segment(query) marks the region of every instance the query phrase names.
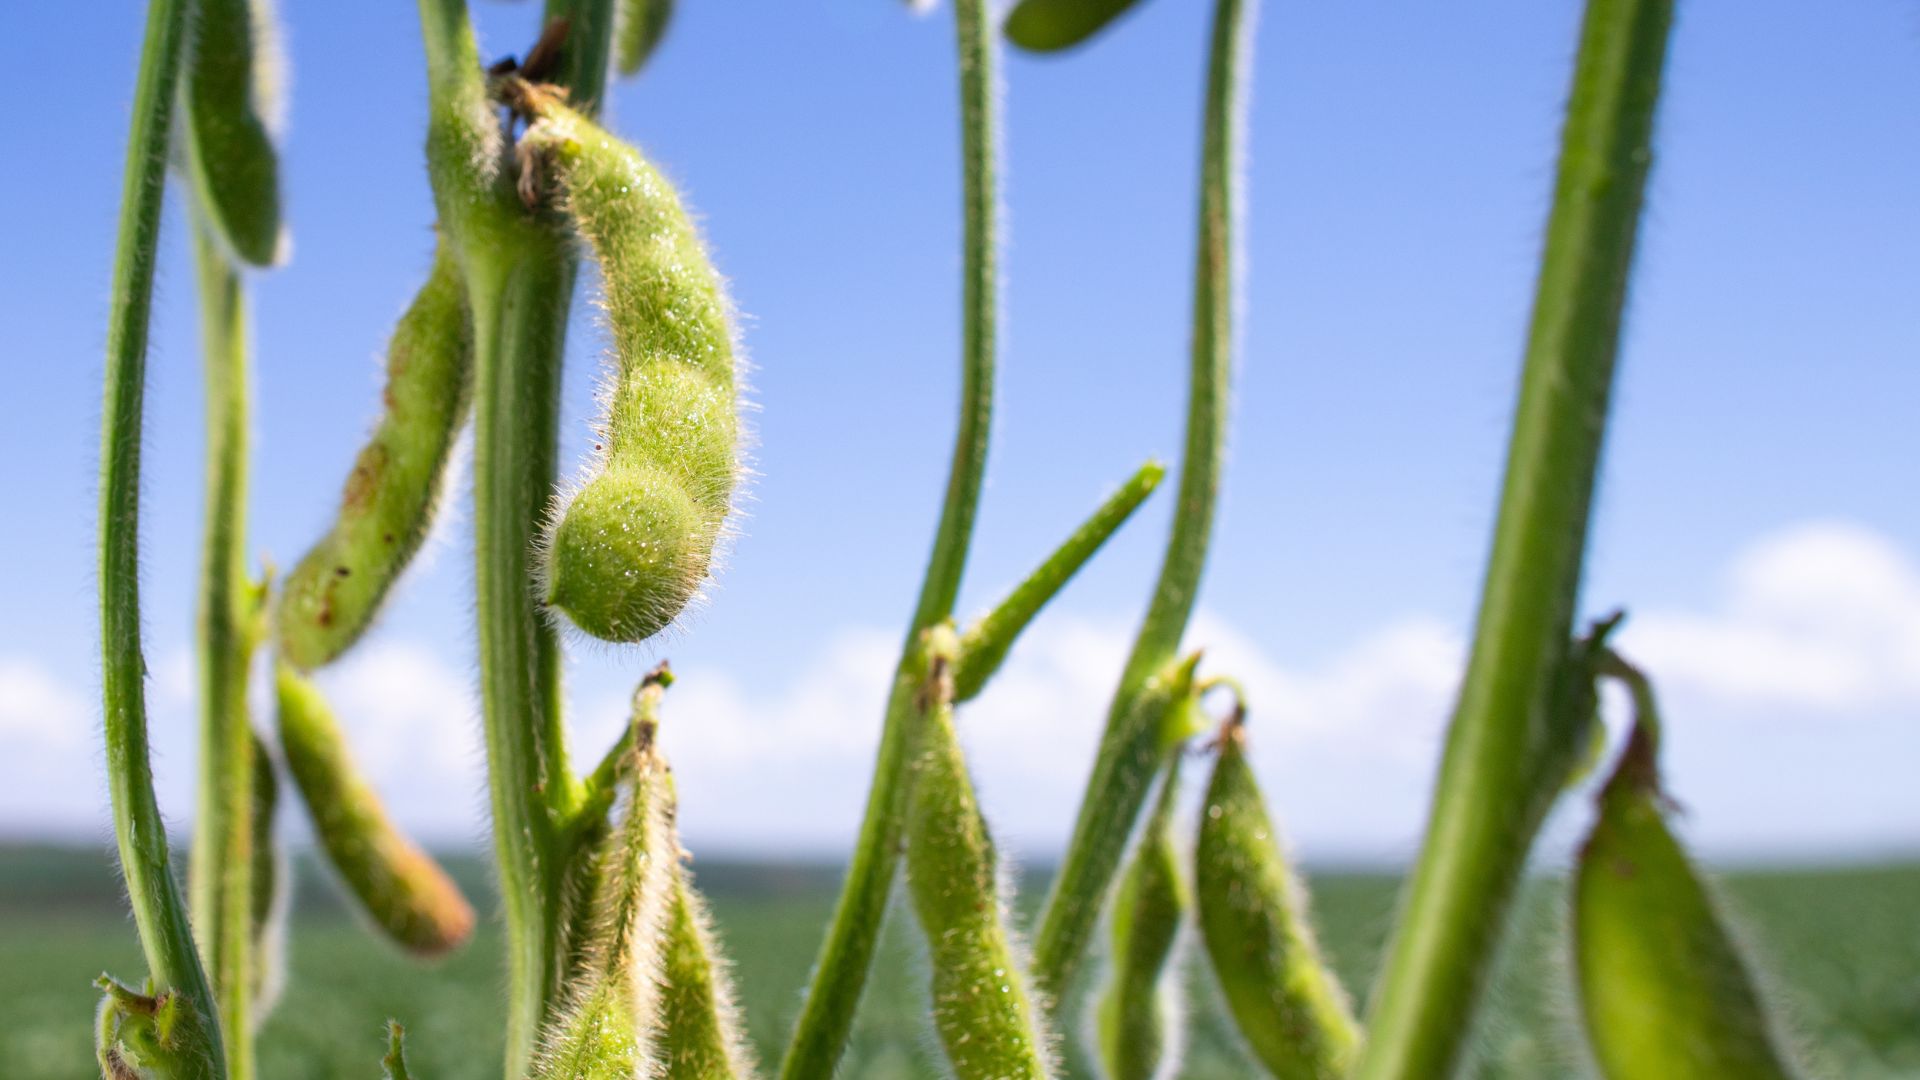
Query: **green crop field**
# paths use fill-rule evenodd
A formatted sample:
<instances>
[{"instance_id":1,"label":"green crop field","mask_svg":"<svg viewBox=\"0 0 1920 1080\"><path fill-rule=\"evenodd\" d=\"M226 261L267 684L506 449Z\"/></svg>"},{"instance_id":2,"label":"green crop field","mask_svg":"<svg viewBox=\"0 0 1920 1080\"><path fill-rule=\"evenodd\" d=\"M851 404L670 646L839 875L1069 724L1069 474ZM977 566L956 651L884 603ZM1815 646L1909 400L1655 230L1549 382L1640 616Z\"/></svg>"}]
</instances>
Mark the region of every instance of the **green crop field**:
<instances>
[{"instance_id":1,"label":"green crop field","mask_svg":"<svg viewBox=\"0 0 1920 1080\"><path fill-rule=\"evenodd\" d=\"M1727 874L1721 880L1792 1026L1792 1035L1823 1076L1863 1079L1920 1076L1920 863L1869 868ZM288 958L298 976L261 1032L261 1075L277 1080L376 1076L387 1016L406 1023L415 1074L431 1080L462 1080L497 1075L502 1038L500 935L490 926L461 952L434 967L419 967L356 926L312 865L302 863ZM0 850L0 1067L5 1080L78 1080L95 1077L89 1026L96 995L89 979L103 970L135 978L144 968L105 853L20 847ZM750 1032L763 1058L772 1058L790 1022L839 876L834 868L737 863L696 865L734 962ZM1559 937L1559 887L1544 880L1532 886L1482 1027L1476 1076L1526 1078L1585 1075L1577 1029L1571 1021ZM897 906L842 1075L860 1079L941 1075L925 1020L924 973L904 910ZM1388 926L1396 882L1385 875L1340 873L1316 875L1311 886L1327 947L1349 985L1362 992ZM1181 1077L1219 1078L1252 1076L1217 1017L1203 969L1192 967L1188 1000L1196 1022ZM486 896L485 873L478 861L454 861L475 896Z\"/></svg>"}]
</instances>

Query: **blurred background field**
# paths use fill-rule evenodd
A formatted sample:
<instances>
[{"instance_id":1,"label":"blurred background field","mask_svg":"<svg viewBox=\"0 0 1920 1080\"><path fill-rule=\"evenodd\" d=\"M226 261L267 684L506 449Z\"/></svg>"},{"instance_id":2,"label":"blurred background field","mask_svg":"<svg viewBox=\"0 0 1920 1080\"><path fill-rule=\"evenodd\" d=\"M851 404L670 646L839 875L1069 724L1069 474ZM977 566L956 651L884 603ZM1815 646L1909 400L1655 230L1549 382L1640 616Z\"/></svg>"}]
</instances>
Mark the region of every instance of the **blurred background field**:
<instances>
[{"instance_id":1,"label":"blurred background field","mask_svg":"<svg viewBox=\"0 0 1920 1080\"><path fill-rule=\"evenodd\" d=\"M1818 1074L1853 1080L1920 1076L1920 862L1842 868L1728 871L1720 881ZM497 1075L503 1028L497 1004L503 982L498 931L492 922L462 951L435 966L417 966L361 929L312 860L296 859L294 916L288 960L297 977L261 1032L262 1076L277 1080L377 1077L384 1018L397 1017L408 1027L410 1060L423 1080L472 1080ZM0 846L0 1062L5 1080L89 1080L94 1076L89 1024L96 998L89 980L104 969L130 979L145 971L107 852L75 848ZM792 1019L840 874L830 865L700 861L695 866L732 958L752 1039L764 1060L774 1058ZM1588 1076L1567 992L1559 882L1543 878L1531 886L1482 1026L1477 1078L1551 1078ZM910 917L897 905L842 1075L859 1080L939 1076L925 1017L924 974ZM1313 875L1312 890L1325 945L1351 988L1362 995L1389 925L1398 880L1384 873L1330 872ZM1250 1076L1199 966L1188 965L1192 1040L1181 1077L1210 1080ZM451 865L476 900L492 896L483 861L456 857ZM1038 897L1045 881L1031 873L1021 895Z\"/></svg>"}]
</instances>

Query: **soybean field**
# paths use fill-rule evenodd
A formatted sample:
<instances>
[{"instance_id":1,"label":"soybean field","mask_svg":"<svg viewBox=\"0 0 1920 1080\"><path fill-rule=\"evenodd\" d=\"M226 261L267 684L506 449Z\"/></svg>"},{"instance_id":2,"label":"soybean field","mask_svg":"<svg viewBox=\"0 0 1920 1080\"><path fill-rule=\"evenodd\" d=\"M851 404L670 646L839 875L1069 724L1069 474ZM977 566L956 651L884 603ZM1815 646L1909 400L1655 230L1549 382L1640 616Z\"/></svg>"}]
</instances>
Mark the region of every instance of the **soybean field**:
<instances>
[{"instance_id":1,"label":"soybean field","mask_svg":"<svg viewBox=\"0 0 1920 1080\"><path fill-rule=\"evenodd\" d=\"M1769 976L1769 987L1796 1041L1822 1076L1862 1080L1920 1075L1920 860L1879 865L1795 870L1727 869L1717 881ZM488 911L476 939L437 965L420 966L357 926L314 861L296 856L296 933L288 934L290 975L284 997L260 1033L260 1074L273 1080L330 1080L377 1075L387 1015L404 1021L415 1074L435 1080L472 1080L497 1074L504 1035L500 1006L502 944L496 915ZM0 1071L7 1080L84 1080L96 1076L90 1026L98 998L90 977L102 970L139 970L138 948L107 851L16 845L0 848ZM789 1029L840 877L834 865L699 861L694 865L738 973L749 1034L763 1061L775 1057ZM1560 881L1531 881L1479 1030L1473 1075L1484 1080L1590 1076L1570 999ZM842 1075L863 1080L940 1076L940 1055L927 1021L925 963L903 899L898 896ZM1331 871L1310 875L1315 914L1332 961L1356 994L1364 994L1391 920L1398 880L1383 872ZM1214 1080L1253 1076L1219 1010L1209 976L1188 950L1186 1002L1196 1022L1181 1077ZM478 903L490 904L491 890L482 860L455 856L447 864ZM1085 1032L1073 1031L1063 1052L1072 1060L1084 1054ZM1044 881L1027 880L1019 895L1041 897Z\"/></svg>"}]
</instances>

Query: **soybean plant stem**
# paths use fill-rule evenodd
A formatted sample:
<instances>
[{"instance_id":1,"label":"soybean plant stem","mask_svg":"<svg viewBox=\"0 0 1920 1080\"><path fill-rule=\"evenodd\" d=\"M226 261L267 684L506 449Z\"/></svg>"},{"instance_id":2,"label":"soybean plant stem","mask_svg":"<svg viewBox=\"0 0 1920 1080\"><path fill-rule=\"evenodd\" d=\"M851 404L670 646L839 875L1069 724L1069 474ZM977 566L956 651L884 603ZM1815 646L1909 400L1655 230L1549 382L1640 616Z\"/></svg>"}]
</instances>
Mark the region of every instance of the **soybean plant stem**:
<instances>
[{"instance_id":1,"label":"soybean plant stem","mask_svg":"<svg viewBox=\"0 0 1920 1080\"><path fill-rule=\"evenodd\" d=\"M259 593L248 579L246 565L248 370L244 289L242 281L207 219L195 214L194 237L205 361L207 465L198 631L202 723L198 813L191 852L189 886L192 919L220 1007L231 1079L244 1080L253 1075L251 1024L253 975L254 745L247 705L248 669L259 634Z\"/></svg>"},{"instance_id":2,"label":"soybean plant stem","mask_svg":"<svg viewBox=\"0 0 1920 1080\"><path fill-rule=\"evenodd\" d=\"M545 0L544 20L568 19L568 28L556 81L568 88L568 103L575 110L591 118L599 113L611 66L611 54L616 14L614 0Z\"/></svg>"},{"instance_id":3,"label":"soybean plant stem","mask_svg":"<svg viewBox=\"0 0 1920 1080\"><path fill-rule=\"evenodd\" d=\"M145 364L167 153L180 63L192 13L190 0L151 0L132 113L111 297L102 424L99 564L103 650L102 667L106 761L122 870L152 978L158 985L179 991L205 1018L213 1074L224 1075L225 1055L217 1030L215 1002L195 947L185 909L171 871L166 834L154 794L146 725L138 592L138 517Z\"/></svg>"},{"instance_id":4,"label":"soybean plant stem","mask_svg":"<svg viewBox=\"0 0 1920 1080\"><path fill-rule=\"evenodd\" d=\"M496 144L473 34L463 0L420 0L433 109L429 154L443 227L451 231L467 279L476 343L474 484L477 611L483 706L495 840L510 948L510 998L506 1051L508 1076L528 1073L542 1023L556 1004L562 884L582 784L568 769L560 688L560 653L555 629L535 600L536 543L556 488L560 375L575 269L573 251L558 223L538 219L517 205L507 171ZM561 75L588 104L596 102L606 79L611 0L549 0L545 15L570 19Z\"/></svg>"},{"instance_id":5,"label":"soybean plant stem","mask_svg":"<svg viewBox=\"0 0 1920 1080\"><path fill-rule=\"evenodd\" d=\"M1164 476L1164 466L1150 460L1122 485L1067 539L1044 562L986 614L969 625L961 637L953 675L954 703L967 702L979 693L1004 660L1015 640L1045 605L1052 600L1157 487Z\"/></svg>"},{"instance_id":6,"label":"soybean plant stem","mask_svg":"<svg viewBox=\"0 0 1920 1080\"><path fill-rule=\"evenodd\" d=\"M860 834L781 1072L785 1080L812 1080L833 1075L845 1048L882 925L899 856L909 782L909 756L923 712L914 706L919 684L912 676L921 632L951 617L967 557L985 466L992 407L997 305L996 262L997 48L987 0L956 0L955 11L961 105L964 190L963 378L960 415L943 508L925 578L894 681Z\"/></svg>"},{"instance_id":7,"label":"soybean plant stem","mask_svg":"<svg viewBox=\"0 0 1920 1080\"><path fill-rule=\"evenodd\" d=\"M961 110L964 227L963 334L961 405L942 514L902 658L923 631L952 616L966 563L986 464L993 404L998 308L997 263L997 156L999 149L997 47L986 0L957 0L955 7Z\"/></svg>"},{"instance_id":8,"label":"soybean plant stem","mask_svg":"<svg viewBox=\"0 0 1920 1080\"><path fill-rule=\"evenodd\" d=\"M1585 727L1578 718L1556 717L1550 705L1556 679L1567 661L1597 467L1601 452L1622 311L1629 280L1673 5L1671 0L1590 0L1585 15L1500 508L1471 657L1449 733L1422 855L1407 894L1367 1025L1368 1039L1356 1076L1371 1080L1410 1080L1453 1075L1512 896L1537 827L1583 747Z\"/></svg>"},{"instance_id":9,"label":"soybean plant stem","mask_svg":"<svg viewBox=\"0 0 1920 1080\"><path fill-rule=\"evenodd\" d=\"M1234 325L1234 230L1239 212L1238 155L1244 118L1243 80L1256 0L1217 0L1211 37L1205 109L1188 410L1178 503L1155 592L1117 689L1068 848L1042 914L1034 945L1034 976L1043 1000L1057 1008L1070 987L1163 754L1158 711L1138 707L1150 680L1174 660L1191 615L1206 560L1223 461Z\"/></svg>"},{"instance_id":10,"label":"soybean plant stem","mask_svg":"<svg viewBox=\"0 0 1920 1080\"><path fill-rule=\"evenodd\" d=\"M477 613L482 700L495 839L510 947L509 1076L527 1073L538 1033L555 993L564 858L560 824L550 797L569 788L564 746L559 739L559 652L554 630L537 607L533 589L536 540L555 481L559 347L566 320L566 296L560 287L572 277L567 265L522 250L509 268L488 257L487 270L499 270L496 280L479 289L478 273L469 276L476 345L474 481Z\"/></svg>"}]
</instances>

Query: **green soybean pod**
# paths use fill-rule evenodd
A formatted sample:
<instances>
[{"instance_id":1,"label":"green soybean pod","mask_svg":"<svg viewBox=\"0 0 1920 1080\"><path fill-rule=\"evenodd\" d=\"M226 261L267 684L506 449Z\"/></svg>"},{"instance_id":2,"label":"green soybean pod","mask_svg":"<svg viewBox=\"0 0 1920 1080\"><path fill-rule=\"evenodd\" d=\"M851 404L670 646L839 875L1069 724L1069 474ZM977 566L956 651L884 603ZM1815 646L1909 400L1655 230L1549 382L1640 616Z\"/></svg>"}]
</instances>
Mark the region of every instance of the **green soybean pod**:
<instances>
[{"instance_id":1,"label":"green soybean pod","mask_svg":"<svg viewBox=\"0 0 1920 1080\"><path fill-rule=\"evenodd\" d=\"M735 1080L755 1074L740 1028L738 1008L724 962L719 955L709 913L683 871L676 874L665 933L659 1055L666 1080Z\"/></svg>"},{"instance_id":2,"label":"green soybean pod","mask_svg":"<svg viewBox=\"0 0 1920 1080\"><path fill-rule=\"evenodd\" d=\"M469 403L472 371L472 334L460 269L447 243L438 244L431 274L398 324L389 345L383 416L347 477L334 526L306 554L284 581L276 615L276 634L281 657L305 671L334 660L359 637L427 534L443 484L446 468Z\"/></svg>"},{"instance_id":3,"label":"green soybean pod","mask_svg":"<svg viewBox=\"0 0 1920 1080\"><path fill-rule=\"evenodd\" d=\"M728 514L737 472L733 344L722 284L672 187L639 153L534 85L508 78L501 95L532 121L519 143L523 194L534 195L543 175L551 177L562 208L599 263L616 371L607 389L598 468L559 510L546 536L546 601L590 636L614 642L639 642L663 630L695 596L707 575Z\"/></svg>"},{"instance_id":4,"label":"green soybean pod","mask_svg":"<svg viewBox=\"0 0 1920 1080\"><path fill-rule=\"evenodd\" d=\"M917 756L909 797L905 831L908 887L929 948L934 1023L957 1080L1038 1080L1052 1075L1049 1041L1006 922L998 856L979 807L952 721L952 660L956 647L951 626L938 626L922 637L926 665Z\"/></svg>"},{"instance_id":5,"label":"green soybean pod","mask_svg":"<svg viewBox=\"0 0 1920 1080\"><path fill-rule=\"evenodd\" d=\"M283 258L285 246L280 209L277 158L267 117L273 111L277 80L274 12L267 0L197 0L192 51L182 78L183 115L182 142L188 175L209 218L233 255L254 266L270 266Z\"/></svg>"},{"instance_id":6,"label":"green soybean pod","mask_svg":"<svg viewBox=\"0 0 1920 1080\"><path fill-rule=\"evenodd\" d=\"M250 908L253 941L252 1020L258 1026L276 1003L284 983L285 919L288 900L286 854L275 830L278 810L278 779L273 758L257 732L252 737L253 748L252 871L251 883L253 892Z\"/></svg>"},{"instance_id":7,"label":"green soybean pod","mask_svg":"<svg viewBox=\"0 0 1920 1080\"><path fill-rule=\"evenodd\" d=\"M739 1012L725 959L721 956L708 911L685 866L676 860L664 933L658 1054L664 1080L735 1080L755 1074L752 1059L740 1029ZM678 851L677 801L669 813L669 843Z\"/></svg>"},{"instance_id":8,"label":"green soybean pod","mask_svg":"<svg viewBox=\"0 0 1920 1080\"><path fill-rule=\"evenodd\" d=\"M642 68L659 44L673 13L674 0L621 0L617 12L615 44L617 70L624 75L633 75Z\"/></svg>"},{"instance_id":9,"label":"green soybean pod","mask_svg":"<svg viewBox=\"0 0 1920 1080\"><path fill-rule=\"evenodd\" d=\"M1194 855L1196 911L1209 961L1238 1028L1256 1059L1274 1076L1286 1080L1331 1080L1345 1075L1355 1059L1361 1038L1346 992L1323 959L1308 919L1306 892L1287 863L1245 753L1244 713L1237 709L1218 737L1216 758L1203 806Z\"/></svg>"},{"instance_id":10,"label":"green soybean pod","mask_svg":"<svg viewBox=\"0 0 1920 1080\"><path fill-rule=\"evenodd\" d=\"M150 981L143 994L103 974L95 983L104 993L96 1022L96 1057L106 1080L224 1080L225 1071L217 1067L212 1051L214 1019L202 1015L185 995L174 991L157 991Z\"/></svg>"},{"instance_id":11,"label":"green soybean pod","mask_svg":"<svg viewBox=\"0 0 1920 1080\"><path fill-rule=\"evenodd\" d=\"M464 942L474 929L475 912L452 880L430 856L402 834L387 815L376 793L358 774L349 759L338 724L319 690L288 664L278 664L276 682L280 741L286 762L307 807L321 846L340 878L378 928L404 948L423 957L442 954Z\"/></svg>"},{"instance_id":12,"label":"green soybean pod","mask_svg":"<svg viewBox=\"0 0 1920 1080\"><path fill-rule=\"evenodd\" d=\"M1182 1012L1177 978L1168 972L1181 931L1194 903L1172 828L1178 787L1179 756L1173 754L1158 802L1145 824L1115 894L1111 916L1112 970L1097 1007L1096 1019L1099 1057L1110 1080L1145 1080L1173 1075L1179 1064Z\"/></svg>"},{"instance_id":13,"label":"green soybean pod","mask_svg":"<svg viewBox=\"0 0 1920 1080\"><path fill-rule=\"evenodd\" d=\"M659 684L650 681L636 694L633 737L623 781L627 803L621 819L588 855L591 871L579 877L589 890L569 907L575 940L571 952L575 959L562 990L560 1008L543 1030L532 1075L535 1080L624 1080L658 1076L663 940L668 925L679 855L671 827L672 791L666 765L655 749Z\"/></svg>"},{"instance_id":14,"label":"green soybean pod","mask_svg":"<svg viewBox=\"0 0 1920 1080\"><path fill-rule=\"evenodd\" d=\"M1585 1027L1602 1073L1609 1080L1781 1080L1799 1075L1781 1045L1752 974L1707 887L1665 821L1658 769L1658 722L1651 690L1642 676L1615 659L1612 671L1628 682L1636 700L1638 719L1615 771L1598 795L1598 817L1578 856L1573 885L1574 960Z\"/></svg>"},{"instance_id":15,"label":"green soybean pod","mask_svg":"<svg viewBox=\"0 0 1920 1080\"><path fill-rule=\"evenodd\" d=\"M1018 47L1033 51L1056 51L1078 45L1091 37L1136 4L1137 0L1022 0L1010 13L1003 24L1003 34Z\"/></svg>"}]
</instances>

